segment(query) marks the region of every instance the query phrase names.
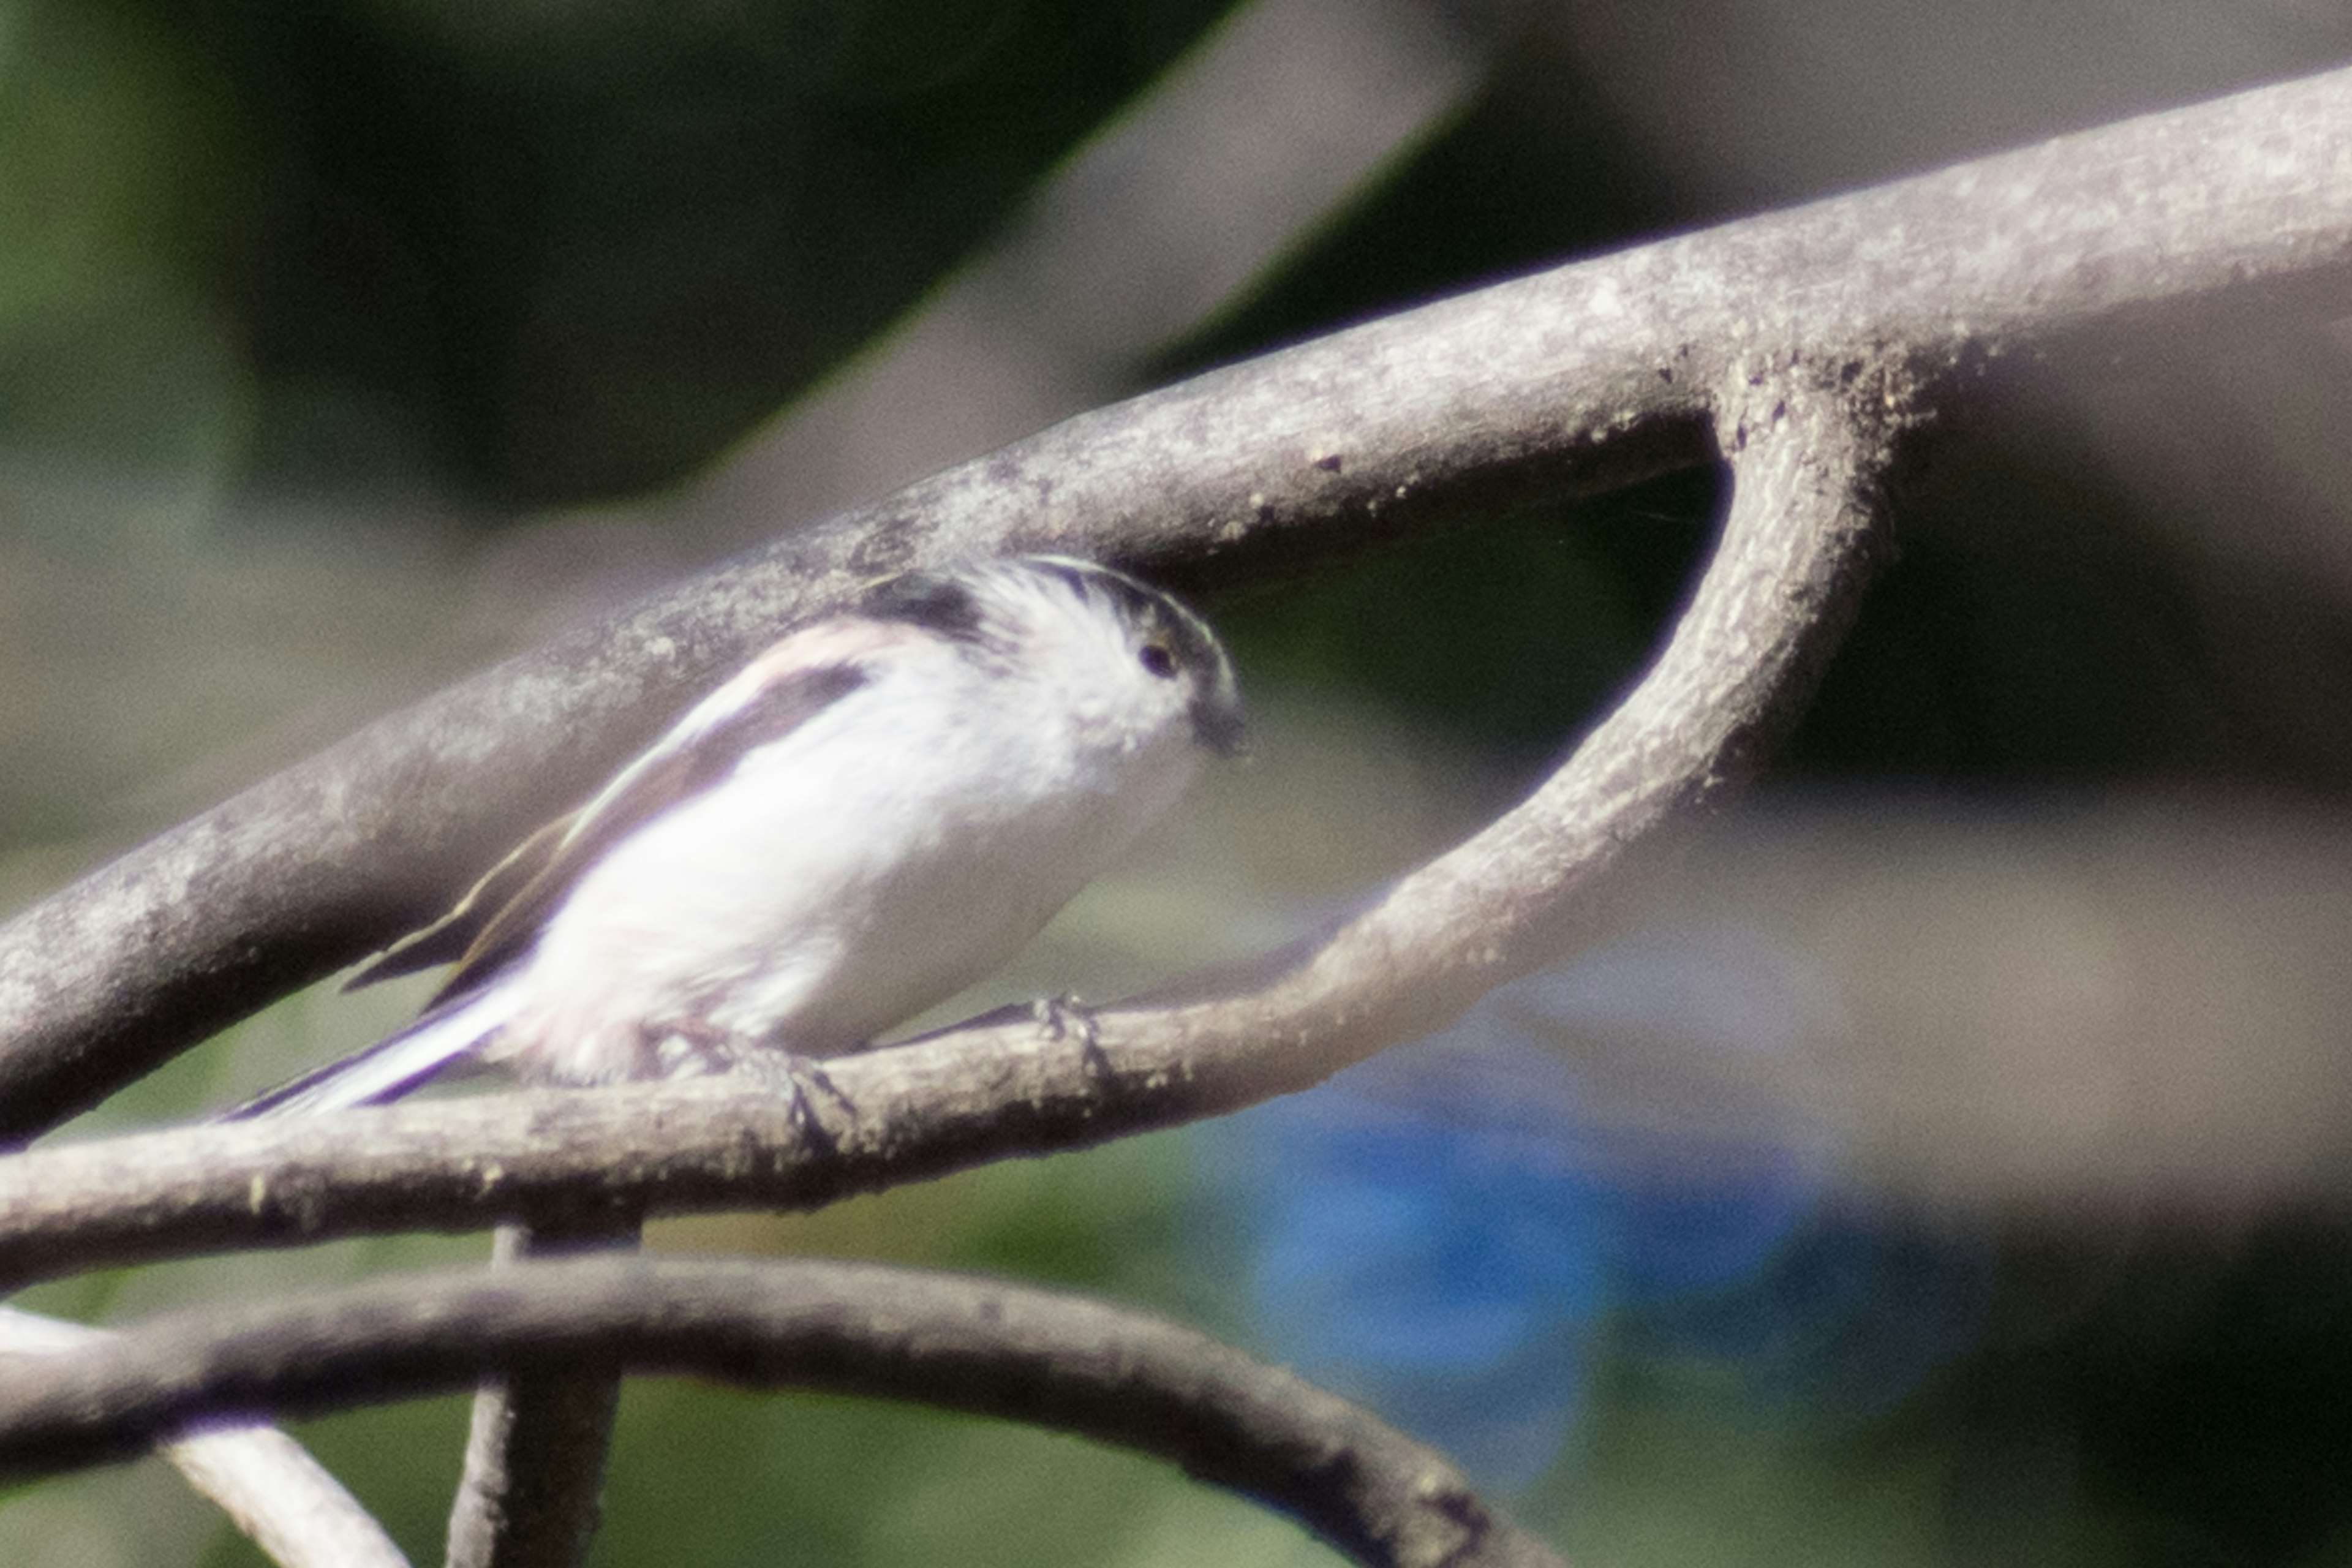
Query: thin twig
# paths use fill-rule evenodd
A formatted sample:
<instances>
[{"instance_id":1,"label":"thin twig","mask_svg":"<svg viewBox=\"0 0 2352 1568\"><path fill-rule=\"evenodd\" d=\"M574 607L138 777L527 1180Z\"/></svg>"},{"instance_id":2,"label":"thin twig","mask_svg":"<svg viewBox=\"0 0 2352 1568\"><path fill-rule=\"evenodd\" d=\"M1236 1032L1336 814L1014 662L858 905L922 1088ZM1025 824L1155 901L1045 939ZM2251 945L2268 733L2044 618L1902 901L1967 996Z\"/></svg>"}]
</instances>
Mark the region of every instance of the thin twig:
<instances>
[{"instance_id":1,"label":"thin twig","mask_svg":"<svg viewBox=\"0 0 2352 1568\"><path fill-rule=\"evenodd\" d=\"M1559 1568L1559 1558L1485 1503L1444 1457L1306 1382L1162 1319L1034 1288L866 1264L593 1258L385 1279L298 1299L180 1313L79 1353L0 1368L0 1467L46 1471L130 1454L195 1420L226 1413L307 1413L458 1387L481 1377L608 1367L908 1400L1046 1426L1142 1451L1287 1513L1360 1563L1431 1568Z\"/></svg>"}]
</instances>

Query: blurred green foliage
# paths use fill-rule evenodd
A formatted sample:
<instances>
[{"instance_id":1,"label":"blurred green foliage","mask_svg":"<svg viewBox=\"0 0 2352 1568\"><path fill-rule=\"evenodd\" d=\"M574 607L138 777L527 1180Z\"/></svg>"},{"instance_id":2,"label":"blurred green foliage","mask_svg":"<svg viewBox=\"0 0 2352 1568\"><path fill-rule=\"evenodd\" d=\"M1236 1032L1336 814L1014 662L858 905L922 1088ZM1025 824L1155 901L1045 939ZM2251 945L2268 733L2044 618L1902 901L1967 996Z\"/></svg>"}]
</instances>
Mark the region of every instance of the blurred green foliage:
<instances>
[{"instance_id":1,"label":"blurred green foliage","mask_svg":"<svg viewBox=\"0 0 2352 1568\"><path fill-rule=\"evenodd\" d=\"M0 442L97 463L147 467L219 459L240 437L242 374L234 352L234 324L209 286L234 237L238 128L231 105L191 59L138 15L88 7L26 3L0 11Z\"/></svg>"},{"instance_id":2,"label":"blurred green foliage","mask_svg":"<svg viewBox=\"0 0 2352 1568\"><path fill-rule=\"evenodd\" d=\"M1416 721L1451 733L1457 742L1520 759L1549 755L1639 673L1659 628L1685 595L1690 571L1709 536L1722 486L1715 470L1687 470L1589 500L1481 521L1475 531L1428 532L1368 552L1323 572L1309 584L1237 595L1218 605L1218 621L1253 684L1367 692Z\"/></svg>"},{"instance_id":3,"label":"blurred green foliage","mask_svg":"<svg viewBox=\"0 0 2352 1568\"><path fill-rule=\"evenodd\" d=\"M135 426L180 404L191 353L248 380L251 434L245 477L263 484L363 475L372 446L389 478L419 466L493 508L614 495L676 479L872 337L963 255L1075 142L1152 78L1223 10L1223 0L1151 0L1112 5L1029 0L693 5L13 0L0 75L0 440L93 442L106 460L143 458L160 434Z\"/></svg>"}]
</instances>

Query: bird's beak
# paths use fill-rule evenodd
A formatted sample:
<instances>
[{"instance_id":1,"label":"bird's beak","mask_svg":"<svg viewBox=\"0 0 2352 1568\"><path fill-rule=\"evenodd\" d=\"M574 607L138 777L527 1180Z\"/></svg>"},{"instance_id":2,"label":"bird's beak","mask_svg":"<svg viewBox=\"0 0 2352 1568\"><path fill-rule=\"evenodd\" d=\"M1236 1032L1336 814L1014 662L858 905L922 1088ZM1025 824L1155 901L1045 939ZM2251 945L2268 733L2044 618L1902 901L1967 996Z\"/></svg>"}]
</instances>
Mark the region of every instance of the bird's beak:
<instances>
[{"instance_id":1,"label":"bird's beak","mask_svg":"<svg viewBox=\"0 0 2352 1568\"><path fill-rule=\"evenodd\" d=\"M1192 716L1195 736L1199 743L1217 755L1229 758L1244 754L1247 750L1244 716L1237 693L1228 685L1202 695L1192 704Z\"/></svg>"}]
</instances>

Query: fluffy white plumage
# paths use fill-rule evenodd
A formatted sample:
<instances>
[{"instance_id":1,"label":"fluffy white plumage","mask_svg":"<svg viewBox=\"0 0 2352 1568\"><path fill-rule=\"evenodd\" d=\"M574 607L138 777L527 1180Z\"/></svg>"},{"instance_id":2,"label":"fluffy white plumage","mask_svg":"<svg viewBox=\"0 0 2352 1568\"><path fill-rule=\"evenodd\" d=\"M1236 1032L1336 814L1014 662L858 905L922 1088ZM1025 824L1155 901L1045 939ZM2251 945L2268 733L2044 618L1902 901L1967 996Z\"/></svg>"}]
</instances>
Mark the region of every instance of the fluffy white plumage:
<instances>
[{"instance_id":1,"label":"fluffy white plumage","mask_svg":"<svg viewBox=\"0 0 2352 1568\"><path fill-rule=\"evenodd\" d=\"M848 1052L996 969L1182 792L1204 751L1231 751L1241 720L1230 663L1206 625L1171 598L1108 567L1057 557L1027 557L894 578L872 590L856 610L793 632L701 702L581 810L526 843L443 922L386 953L360 982L456 958L458 968L416 1024L364 1052L239 1108L240 1116L315 1110L390 1099L467 1055L508 1062L527 1081L585 1084L666 1075L701 1043L758 1042L800 1057Z\"/></svg>"}]
</instances>

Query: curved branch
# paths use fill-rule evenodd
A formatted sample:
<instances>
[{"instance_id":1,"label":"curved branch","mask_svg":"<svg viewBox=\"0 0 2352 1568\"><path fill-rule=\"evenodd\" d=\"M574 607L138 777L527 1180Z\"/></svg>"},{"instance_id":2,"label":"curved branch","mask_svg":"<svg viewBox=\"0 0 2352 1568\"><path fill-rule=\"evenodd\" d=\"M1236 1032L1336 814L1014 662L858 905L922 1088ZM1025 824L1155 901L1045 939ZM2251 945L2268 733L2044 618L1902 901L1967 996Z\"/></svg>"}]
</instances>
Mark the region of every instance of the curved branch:
<instances>
[{"instance_id":1,"label":"curved branch","mask_svg":"<svg viewBox=\"0 0 2352 1568\"><path fill-rule=\"evenodd\" d=\"M1559 1567L1559 1558L1482 1502L1447 1460L1349 1404L1204 1336L1160 1319L1045 1290L877 1265L597 1258L387 1279L288 1301L207 1309L161 1320L80 1352L0 1366L0 1468L39 1472L128 1456L203 1418L261 1412L309 1413L462 1386L487 1375L564 1372L585 1366L697 1374L743 1386L805 1388L919 1402L1054 1427L1170 1459L1196 1478L1250 1496L1289 1515L1361 1564Z\"/></svg>"},{"instance_id":2,"label":"curved branch","mask_svg":"<svg viewBox=\"0 0 2352 1568\"><path fill-rule=\"evenodd\" d=\"M709 1082L505 1096L182 1130L23 1153L0 1161L0 1280L236 1245L291 1245L367 1230L478 1226L501 1217L583 1227L639 1213L744 1205L799 1207L1015 1153L1040 1153L1208 1115L1311 1084L1374 1051L1423 1036L1503 981L1548 963L1600 919L1610 876L1633 847L1705 806L1747 773L1769 731L1799 710L1867 574L1880 480L1907 416L1894 383L1819 377L1804 370L1750 387L1723 432L1736 485L1721 542L1664 654L1637 688L1536 794L1467 842L1402 880L1333 932L1212 994L1149 1000L1092 1013L1078 1030L1019 1011L908 1045L827 1063L840 1098L815 1096L816 1132L775 1094Z\"/></svg>"},{"instance_id":3,"label":"curved branch","mask_svg":"<svg viewBox=\"0 0 2352 1568\"><path fill-rule=\"evenodd\" d=\"M0 1140L30 1136L273 997L332 971L412 925L562 797L576 796L652 735L690 689L874 573L953 555L1047 547L1109 557L1195 584L1263 571L1273 558L1333 551L1515 496L1559 492L1706 458L1706 422L1753 373L1797 359L1934 378L2003 353L2192 299L2342 270L2352 253L2352 72L2339 71L2053 141L2038 147L1553 270L1379 321L1087 415L793 536L400 713L149 843L0 928Z\"/></svg>"},{"instance_id":4,"label":"curved branch","mask_svg":"<svg viewBox=\"0 0 2352 1568\"><path fill-rule=\"evenodd\" d=\"M272 1426L222 1426L164 1442L159 1451L195 1491L215 1502L259 1549L283 1568L410 1568L407 1560L373 1518L298 1442ZM0 1352L12 1356L55 1355L87 1351L113 1338L104 1331L0 1307Z\"/></svg>"}]
</instances>

